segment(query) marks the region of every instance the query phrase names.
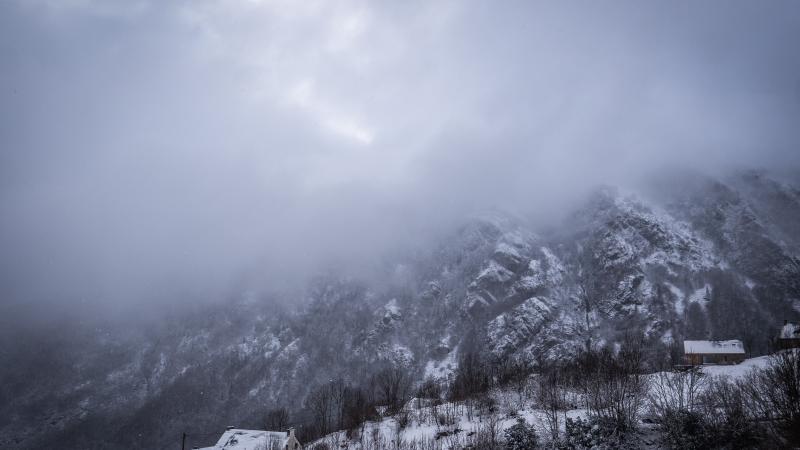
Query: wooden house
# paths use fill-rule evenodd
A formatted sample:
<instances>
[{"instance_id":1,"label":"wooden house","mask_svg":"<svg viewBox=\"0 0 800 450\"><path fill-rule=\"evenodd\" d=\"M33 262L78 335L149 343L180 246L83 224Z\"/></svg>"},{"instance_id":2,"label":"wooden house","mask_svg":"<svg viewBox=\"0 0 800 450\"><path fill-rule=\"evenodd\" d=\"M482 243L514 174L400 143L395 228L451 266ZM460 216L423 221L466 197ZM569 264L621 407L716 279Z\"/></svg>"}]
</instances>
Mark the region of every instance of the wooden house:
<instances>
[{"instance_id":1,"label":"wooden house","mask_svg":"<svg viewBox=\"0 0 800 450\"><path fill-rule=\"evenodd\" d=\"M712 341L702 340L686 340L684 343L684 351L686 364L693 366L707 364L737 364L745 359L745 350L741 340Z\"/></svg>"}]
</instances>

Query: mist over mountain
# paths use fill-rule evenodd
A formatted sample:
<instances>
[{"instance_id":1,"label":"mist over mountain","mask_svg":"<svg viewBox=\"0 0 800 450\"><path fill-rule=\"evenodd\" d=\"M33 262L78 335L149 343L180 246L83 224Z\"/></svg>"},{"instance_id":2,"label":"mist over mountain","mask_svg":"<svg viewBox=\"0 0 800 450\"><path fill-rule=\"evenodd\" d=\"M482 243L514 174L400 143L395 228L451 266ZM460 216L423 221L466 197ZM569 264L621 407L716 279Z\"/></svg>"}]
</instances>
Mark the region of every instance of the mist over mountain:
<instances>
[{"instance_id":1,"label":"mist over mountain","mask_svg":"<svg viewBox=\"0 0 800 450\"><path fill-rule=\"evenodd\" d=\"M652 4L625 0L593 4L455 1L391 3L260 0L225 1L11 0L0 3L0 448L160 448L187 430L218 430L230 424L263 428L266 411L285 406L298 427L309 424L308 394L333 379L357 384L385 368L402 368L418 387L427 380L450 384L462 358L472 355L496 365L523 362L533 368L569 360L586 348L616 348L629 335L642 336L649 370L675 357L682 339L741 339L751 356L770 352L776 325L799 317L800 302L800 3L723 1Z\"/></svg>"},{"instance_id":2,"label":"mist over mountain","mask_svg":"<svg viewBox=\"0 0 800 450\"><path fill-rule=\"evenodd\" d=\"M565 361L581 351L587 340L597 345L614 344L633 332L644 335L648 361L655 365L684 339L742 339L750 356L767 353L781 320L800 320L800 262L792 219L800 210L799 190L759 172L745 172L723 180L689 173L657 202L608 186L597 189L555 229L539 231L523 218L495 211L467 217L434 244L384 257L376 276L360 278L333 270L316 275L301 292L258 296L245 291L222 302L173 310L145 327L134 327L127 321L85 324L58 321L31 333L7 323L15 338L3 340L2 357L15 363L3 367L3 444L10 447L37 448L60 444L72 448L153 448L184 430L215 429L228 422L258 428L269 409L285 405L299 424L309 419L301 401L316 387L336 378L356 383L383 367L403 367L417 380L451 380L464 351L475 351L492 361Z\"/></svg>"},{"instance_id":3,"label":"mist over mountain","mask_svg":"<svg viewBox=\"0 0 800 450\"><path fill-rule=\"evenodd\" d=\"M238 2L62 1L5 1L2 6L2 131L0 221L2 303L90 305L96 310L135 305L162 305L180 298L220 298L240 288L269 288L289 278L305 278L326 265L370 264L385 251L404 247L407 238L449 227L467 215L496 207L544 221L565 213L596 184L629 186L670 166L714 174L757 168L797 174L800 107L797 76L798 11L795 2L655 6L623 1L611 6L514 3L500 9L476 3L444 2L414 6L311 2L295 5L269 1Z\"/></svg>"}]
</instances>

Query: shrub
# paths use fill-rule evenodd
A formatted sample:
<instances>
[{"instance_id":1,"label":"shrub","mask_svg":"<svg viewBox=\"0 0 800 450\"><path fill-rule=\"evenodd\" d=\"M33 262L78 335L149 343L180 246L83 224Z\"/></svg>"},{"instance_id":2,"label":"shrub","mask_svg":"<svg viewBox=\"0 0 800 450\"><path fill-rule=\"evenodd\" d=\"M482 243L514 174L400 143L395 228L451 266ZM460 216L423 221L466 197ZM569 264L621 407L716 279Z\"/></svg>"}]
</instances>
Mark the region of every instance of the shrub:
<instances>
[{"instance_id":1,"label":"shrub","mask_svg":"<svg viewBox=\"0 0 800 450\"><path fill-rule=\"evenodd\" d=\"M702 402L710 436L717 446L724 448L759 448L764 446L766 437L763 429L755 418L748 412L754 408L749 404L745 383L732 382L724 378L712 380L704 393Z\"/></svg>"},{"instance_id":2,"label":"shrub","mask_svg":"<svg viewBox=\"0 0 800 450\"><path fill-rule=\"evenodd\" d=\"M638 416L647 388L647 379L644 375L644 359L641 338L627 337L618 352L609 347L583 352L578 358L576 370L579 387L586 398L589 414L605 424L613 420L615 432L622 433L635 430L638 423Z\"/></svg>"},{"instance_id":3,"label":"shrub","mask_svg":"<svg viewBox=\"0 0 800 450\"><path fill-rule=\"evenodd\" d=\"M410 422L411 415L410 415L409 411L405 410L404 410L395 415L395 418L398 425L401 430L407 428Z\"/></svg>"},{"instance_id":4,"label":"shrub","mask_svg":"<svg viewBox=\"0 0 800 450\"><path fill-rule=\"evenodd\" d=\"M800 447L800 350L788 350L777 353L771 357L769 365L764 369L758 372L752 373L742 386L750 400L748 405L765 423L769 423L773 435L779 438L787 447Z\"/></svg>"},{"instance_id":5,"label":"shrub","mask_svg":"<svg viewBox=\"0 0 800 450\"><path fill-rule=\"evenodd\" d=\"M652 375L648 397L651 411L658 417L678 411L695 411L698 399L710 380L697 366L696 367L681 371L662 372Z\"/></svg>"},{"instance_id":6,"label":"shrub","mask_svg":"<svg viewBox=\"0 0 800 450\"><path fill-rule=\"evenodd\" d=\"M698 413L683 409L679 410L668 410L663 413L660 418L660 422L662 434L661 440L666 447L674 449L684 449L689 450L710 448L715 444L713 431L703 416Z\"/></svg>"},{"instance_id":7,"label":"shrub","mask_svg":"<svg viewBox=\"0 0 800 450\"><path fill-rule=\"evenodd\" d=\"M499 440L501 429L501 421L498 415L494 414L490 414L486 419L474 435L473 440L473 448L480 449L500 449Z\"/></svg>"},{"instance_id":8,"label":"shrub","mask_svg":"<svg viewBox=\"0 0 800 450\"><path fill-rule=\"evenodd\" d=\"M613 419L605 419L593 417L587 420L579 418L575 419L566 418L566 426L565 439L563 448L574 450L586 450L635 449L639 447L635 434L619 432L616 423Z\"/></svg>"},{"instance_id":9,"label":"shrub","mask_svg":"<svg viewBox=\"0 0 800 450\"><path fill-rule=\"evenodd\" d=\"M497 404L496 400L492 397L487 395L482 395L477 400L477 405L482 414L489 413L495 413L497 410Z\"/></svg>"},{"instance_id":10,"label":"shrub","mask_svg":"<svg viewBox=\"0 0 800 450\"><path fill-rule=\"evenodd\" d=\"M527 450L536 449L538 445L538 439L535 431L533 427L526 423L524 419L519 418L516 424L505 430L504 434L506 443L506 448L512 450Z\"/></svg>"}]
</instances>

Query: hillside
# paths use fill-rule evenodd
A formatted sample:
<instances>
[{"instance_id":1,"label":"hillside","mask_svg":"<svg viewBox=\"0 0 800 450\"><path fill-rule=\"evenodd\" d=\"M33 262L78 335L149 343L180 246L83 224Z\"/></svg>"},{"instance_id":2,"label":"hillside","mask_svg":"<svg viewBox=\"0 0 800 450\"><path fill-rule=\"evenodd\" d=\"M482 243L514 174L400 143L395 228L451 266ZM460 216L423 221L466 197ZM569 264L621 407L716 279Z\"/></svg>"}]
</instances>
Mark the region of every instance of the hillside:
<instances>
[{"instance_id":1,"label":"hillside","mask_svg":"<svg viewBox=\"0 0 800 450\"><path fill-rule=\"evenodd\" d=\"M389 448L411 449L416 448L457 449L472 445L478 448L486 447L487 434L496 436L498 445L504 433L521 419L532 426L543 441L549 432L547 412L534 394L537 388L536 380L531 379L527 393L522 394L509 387L491 390L487 395L473 401L449 402L433 405L427 399L411 399L399 414L366 423L354 432L341 431L332 433L309 444L309 449L321 444L331 449L338 448L354 450ZM700 371L709 383L711 379L740 380L752 373L769 365L769 356L747 359L738 365L705 367ZM657 427L651 423L646 423L639 431L637 438L638 448L661 448ZM566 419L587 419L590 413L584 408L579 408L581 401L576 393L574 403L558 414L565 419L558 424L561 434L566 430ZM661 376L672 376L671 372L660 372L649 375L650 380L654 380ZM643 417L650 417L650 406L646 404L641 409ZM650 392L645 392L644 397L659 396L656 388L652 386Z\"/></svg>"},{"instance_id":2,"label":"hillside","mask_svg":"<svg viewBox=\"0 0 800 450\"><path fill-rule=\"evenodd\" d=\"M489 361L537 365L570 360L580 349L619 343L629 334L643 335L650 367L677 351L673 344L685 338L742 339L750 355L764 355L783 320L800 318L800 239L796 225L800 210L798 190L755 172L720 180L694 175L655 196L637 196L608 186L597 190L554 231L535 230L522 218L495 212L471 217L426 251L386 257L383 282L324 274L313 279L297 297L238 295L232 300L175 313L148 328L54 326L45 334L13 330L15 339L2 339L0 374L0 448L153 448L179 439L182 432L213 433L229 424L260 429L267 411L284 405L298 423L310 420L303 401L314 388L336 379L358 385L383 367L403 368L418 386L424 379L450 381L462 356L472 351ZM210 446L211 439L190 443Z\"/></svg>"}]
</instances>

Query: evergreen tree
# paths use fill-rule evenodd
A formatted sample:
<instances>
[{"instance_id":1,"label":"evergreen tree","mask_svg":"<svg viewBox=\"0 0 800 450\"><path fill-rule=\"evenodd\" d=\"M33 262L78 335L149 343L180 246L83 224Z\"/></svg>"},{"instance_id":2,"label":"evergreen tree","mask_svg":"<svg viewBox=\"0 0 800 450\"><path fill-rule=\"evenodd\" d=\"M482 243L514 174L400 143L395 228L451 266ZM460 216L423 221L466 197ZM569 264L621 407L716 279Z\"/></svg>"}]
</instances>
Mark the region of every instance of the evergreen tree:
<instances>
[{"instance_id":1,"label":"evergreen tree","mask_svg":"<svg viewBox=\"0 0 800 450\"><path fill-rule=\"evenodd\" d=\"M529 450L536 449L538 445L538 439L535 431L533 427L525 422L524 418L518 418L518 423L505 430L506 448L510 450Z\"/></svg>"},{"instance_id":2,"label":"evergreen tree","mask_svg":"<svg viewBox=\"0 0 800 450\"><path fill-rule=\"evenodd\" d=\"M687 339L708 339L708 328L706 314L701 305L697 302L691 302L685 310L685 335Z\"/></svg>"}]
</instances>

